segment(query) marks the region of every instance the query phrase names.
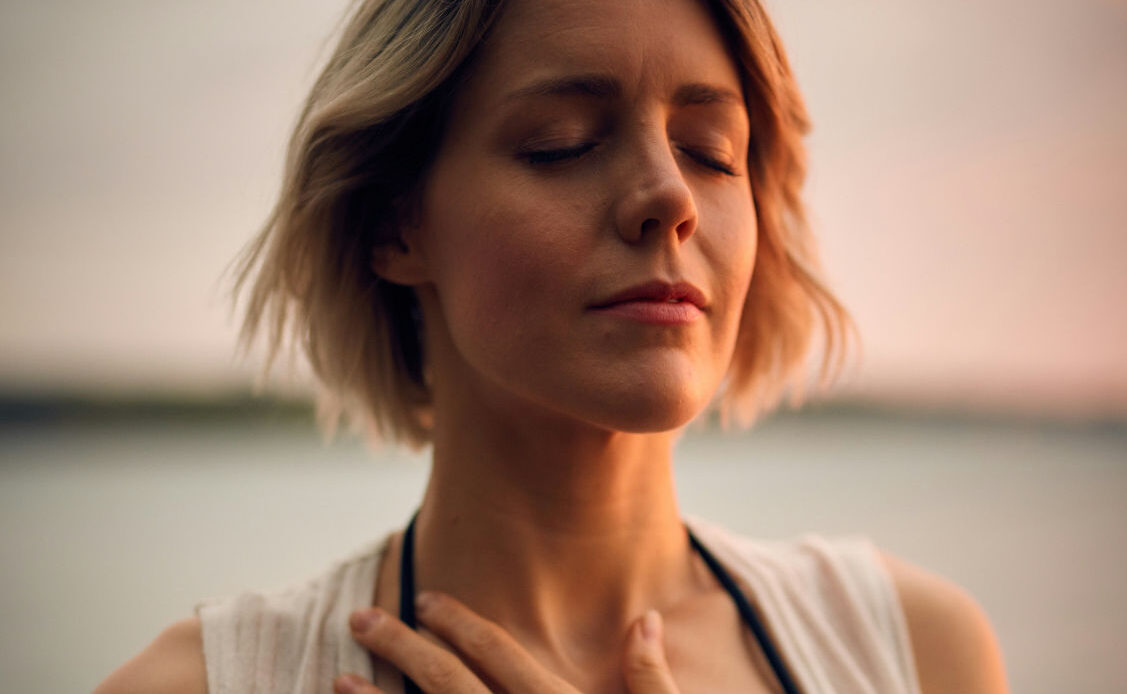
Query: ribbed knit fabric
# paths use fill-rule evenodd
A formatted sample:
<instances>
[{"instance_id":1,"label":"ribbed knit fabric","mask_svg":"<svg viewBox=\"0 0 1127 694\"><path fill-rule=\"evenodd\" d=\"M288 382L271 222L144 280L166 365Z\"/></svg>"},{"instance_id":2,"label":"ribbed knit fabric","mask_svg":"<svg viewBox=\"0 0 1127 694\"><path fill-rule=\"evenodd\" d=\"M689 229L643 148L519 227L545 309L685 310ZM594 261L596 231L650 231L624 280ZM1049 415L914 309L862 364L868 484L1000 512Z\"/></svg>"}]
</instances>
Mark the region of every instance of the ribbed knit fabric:
<instances>
[{"instance_id":1,"label":"ribbed knit fabric","mask_svg":"<svg viewBox=\"0 0 1127 694\"><path fill-rule=\"evenodd\" d=\"M828 539L812 534L787 542L768 542L740 537L700 519L688 520L693 532L734 575L758 610L783 658L787 661L801 691L810 694L920 694L906 623L896 591L871 541L859 536Z\"/></svg>"},{"instance_id":2,"label":"ribbed knit fabric","mask_svg":"<svg viewBox=\"0 0 1127 694\"><path fill-rule=\"evenodd\" d=\"M694 533L728 569L757 608L775 644L805 694L919 694L906 625L896 592L871 542L858 536L831 540L812 535L788 542L767 542L739 537L703 520L687 520ZM347 623L350 612L371 603L378 566L387 542L386 538L333 567L318 578L286 590L270 593L251 593L202 603L196 608L202 624L209 694L330 694L332 679L343 672L355 672L372 676L368 654L352 640Z\"/></svg>"}]
</instances>

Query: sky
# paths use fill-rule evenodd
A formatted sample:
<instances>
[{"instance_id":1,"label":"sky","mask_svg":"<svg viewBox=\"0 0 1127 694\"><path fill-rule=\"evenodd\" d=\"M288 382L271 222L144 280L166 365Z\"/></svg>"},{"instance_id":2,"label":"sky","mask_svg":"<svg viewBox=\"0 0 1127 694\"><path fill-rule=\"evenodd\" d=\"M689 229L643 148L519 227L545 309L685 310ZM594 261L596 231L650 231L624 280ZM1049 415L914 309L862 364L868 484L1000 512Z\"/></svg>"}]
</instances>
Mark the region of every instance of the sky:
<instances>
[{"instance_id":1,"label":"sky","mask_svg":"<svg viewBox=\"0 0 1127 694\"><path fill-rule=\"evenodd\" d=\"M770 3L814 119L808 196L829 279L858 322L864 350L837 392L844 397L928 406L985 408L1076 416L1127 416L1127 43L1127 3L1111 0L1029 0L832 3L776 0ZM0 234L0 392L205 395L246 389L257 371L256 360L238 361L226 268L268 214L279 181L284 143L345 3L317 1L96 2L6 2L0 9Z\"/></svg>"}]
</instances>

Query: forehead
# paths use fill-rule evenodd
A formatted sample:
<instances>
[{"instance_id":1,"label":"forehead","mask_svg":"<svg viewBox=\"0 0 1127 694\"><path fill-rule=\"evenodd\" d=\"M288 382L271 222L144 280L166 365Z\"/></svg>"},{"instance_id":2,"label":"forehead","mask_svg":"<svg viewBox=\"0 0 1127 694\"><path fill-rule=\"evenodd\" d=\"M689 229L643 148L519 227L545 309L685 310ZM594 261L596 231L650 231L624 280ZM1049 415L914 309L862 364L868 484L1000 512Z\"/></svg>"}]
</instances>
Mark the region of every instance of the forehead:
<instances>
[{"instance_id":1,"label":"forehead","mask_svg":"<svg viewBox=\"0 0 1127 694\"><path fill-rule=\"evenodd\" d=\"M707 83L739 93L741 81L738 70L727 49L716 21L702 0L509 0L479 55L466 87L492 97L533 82L573 74L603 75L621 84L626 93L642 91L670 95L685 83Z\"/></svg>"}]
</instances>

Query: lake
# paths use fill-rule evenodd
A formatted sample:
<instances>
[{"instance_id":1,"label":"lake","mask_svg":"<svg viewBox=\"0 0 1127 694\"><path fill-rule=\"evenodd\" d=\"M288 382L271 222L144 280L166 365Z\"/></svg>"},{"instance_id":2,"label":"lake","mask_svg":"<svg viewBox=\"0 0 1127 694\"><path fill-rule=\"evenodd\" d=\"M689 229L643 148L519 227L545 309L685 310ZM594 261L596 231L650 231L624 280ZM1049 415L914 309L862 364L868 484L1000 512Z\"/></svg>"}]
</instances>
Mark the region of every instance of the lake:
<instances>
[{"instance_id":1,"label":"lake","mask_svg":"<svg viewBox=\"0 0 1127 694\"><path fill-rule=\"evenodd\" d=\"M197 599L296 582L406 521L420 498L427 458L392 450L374 454L351 438L326 446L311 427L285 419L118 417L92 421L46 418L0 421L0 617L0 682L4 691L88 692L115 667L148 643L165 624L188 615ZM897 413L843 408L777 416L746 433L689 432L678 446L677 480L682 509L756 537L781 538L812 531L824 534L865 533L886 549L958 581L980 600L999 634L1013 690L1027 694L1127 691L1127 478L1127 426L1115 423L1049 422Z\"/></svg>"}]
</instances>

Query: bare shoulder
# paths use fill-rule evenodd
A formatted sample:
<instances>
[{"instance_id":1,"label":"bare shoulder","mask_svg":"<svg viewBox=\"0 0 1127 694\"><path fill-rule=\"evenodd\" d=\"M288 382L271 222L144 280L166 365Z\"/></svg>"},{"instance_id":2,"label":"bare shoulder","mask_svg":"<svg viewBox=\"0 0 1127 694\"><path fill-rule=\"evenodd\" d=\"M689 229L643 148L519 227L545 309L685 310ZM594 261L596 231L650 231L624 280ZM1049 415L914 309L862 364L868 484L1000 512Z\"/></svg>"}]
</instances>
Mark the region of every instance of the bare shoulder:
<instances>
[{"instance_id":1,"label":"bare shoulder","mask_svg":"<svg viewBox=\"0 0 1127 694\"><path fill-rule=\"evenodd\" d=\"M117 669L95 690L94 694L204 694L208 693L200 619L192 617L176 623L167 628L145 649Z\"/></svg>"},{"instance_id":2,"label":"bare shoulder","mask_svg":"<svg viewBox=\"0 0 1127 694\"><path fill-rule=\"evenodd\" d=\"M897 589L906 619L923 694L1004 694L1008 691L1000 650L995 635L987 617L973 597L955 583L882 551L881 557Z\"/></svg>"}]
</instances>

